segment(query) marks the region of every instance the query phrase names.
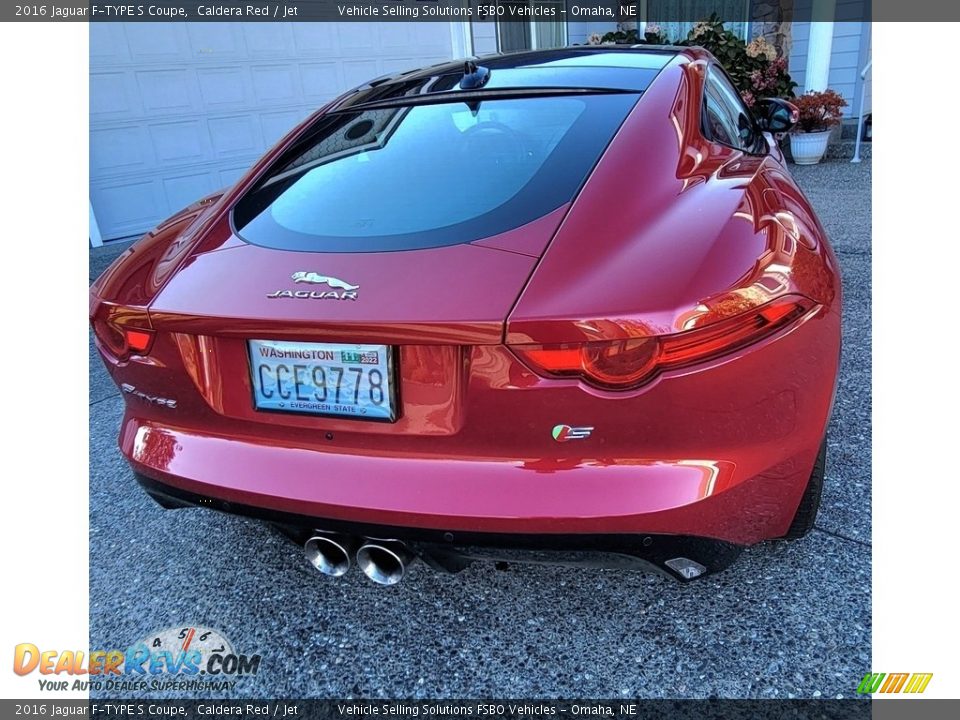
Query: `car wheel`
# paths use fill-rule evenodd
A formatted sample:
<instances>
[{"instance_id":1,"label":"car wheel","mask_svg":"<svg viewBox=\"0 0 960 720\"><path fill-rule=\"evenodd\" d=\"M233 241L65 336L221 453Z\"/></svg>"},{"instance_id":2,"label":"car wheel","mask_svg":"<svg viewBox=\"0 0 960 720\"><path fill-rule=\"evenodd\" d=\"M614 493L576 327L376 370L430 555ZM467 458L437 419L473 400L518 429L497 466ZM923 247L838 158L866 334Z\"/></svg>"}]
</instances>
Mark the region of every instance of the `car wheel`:
<instances>
[{"instance_id":1,"label":"car wheel","mask_svg":"<svg viewBox=\"0 0 960 720\"><path fill-rule=\"evenodd\" d=\"M825 438L817 455L813 470L790 527L783 539L791 540L803 537L813 529L820 503L824 479L827 447Z\"/></svg>"}]
</instances>

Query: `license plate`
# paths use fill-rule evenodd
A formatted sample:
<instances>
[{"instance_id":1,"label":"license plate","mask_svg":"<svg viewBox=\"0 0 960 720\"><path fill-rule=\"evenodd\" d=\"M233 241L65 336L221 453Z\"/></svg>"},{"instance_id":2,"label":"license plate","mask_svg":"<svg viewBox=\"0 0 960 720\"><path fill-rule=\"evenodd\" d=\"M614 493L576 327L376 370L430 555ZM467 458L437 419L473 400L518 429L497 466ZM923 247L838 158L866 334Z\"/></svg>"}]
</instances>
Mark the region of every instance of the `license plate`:
<instances>
[{"instance_id":1,"label":"license plate","mask_svg":"<svg viewBox=\"0 0 960 720\"><path fill-rule=\"evenodd\" d=\"M251 375L256 409L361 419L393 421L397 418L391 347L383 345L317 343L257 340L250 340Z\"/></svg>"}]
</instances>

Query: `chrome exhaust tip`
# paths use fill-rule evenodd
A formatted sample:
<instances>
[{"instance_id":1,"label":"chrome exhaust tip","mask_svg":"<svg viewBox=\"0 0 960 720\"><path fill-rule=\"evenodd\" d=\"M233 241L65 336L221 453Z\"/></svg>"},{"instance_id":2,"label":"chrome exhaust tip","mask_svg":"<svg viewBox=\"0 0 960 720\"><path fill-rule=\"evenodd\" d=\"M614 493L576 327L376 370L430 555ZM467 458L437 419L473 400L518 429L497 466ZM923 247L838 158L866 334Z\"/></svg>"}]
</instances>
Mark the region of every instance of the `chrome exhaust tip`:
<instances>
[{"instance_id":1,"label":"chrome exhaust tip","mask_svg":"<svg viewBox=\"0 0 960 720\"><path fill-rule=\"evenodd\" d=\"M341 577L350 569L352 551L357 543L351 539L335 535L317 534L306 541L304 545L304 552L307 559L317 570L326 575L333 577Z\"/></svg>"},{"instance_id":2,"label":"chrome exhaust tip","mask_svg":"<svg viewBox=\"0 0 960 720\"><path fill-rule=\"evenodd\" d=\"M397 584L402 580L406 567L414 560L414 555L402 543L395 541L369 541L360 547L356 556L357 563L363 573L373 582L382 585L388 586Z\"/></svg>"}]
</instances>

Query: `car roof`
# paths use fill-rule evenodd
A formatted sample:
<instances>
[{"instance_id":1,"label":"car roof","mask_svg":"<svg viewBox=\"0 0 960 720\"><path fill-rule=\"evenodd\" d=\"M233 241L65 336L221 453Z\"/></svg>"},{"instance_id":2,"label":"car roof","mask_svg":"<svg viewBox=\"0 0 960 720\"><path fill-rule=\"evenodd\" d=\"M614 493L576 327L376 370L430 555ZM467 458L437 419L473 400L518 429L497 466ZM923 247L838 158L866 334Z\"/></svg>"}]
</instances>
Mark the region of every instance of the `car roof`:
<instances>
[{"instance_id":1,"label":"car roof","mask_svg":"<svg viewBox=\"0 0 960 720\"><path fill-rule=\"evenodd\" d=\"M492 93L500 90L521 91L525 89L593 89L602 91L643 92L666 65L679 56L688 61L707 56L703 49L677 46L627 45L607 45L603 46L578 46L554 49L492 54L458 61L449 61L418 69L380 77L360 87L338 104L337 109L342 110L370 103L387 103L393 100L461 91L460 82L468 70L466 62L489 70L489 78L483 86L483 93Z\"/></svg>"}]
</instances>

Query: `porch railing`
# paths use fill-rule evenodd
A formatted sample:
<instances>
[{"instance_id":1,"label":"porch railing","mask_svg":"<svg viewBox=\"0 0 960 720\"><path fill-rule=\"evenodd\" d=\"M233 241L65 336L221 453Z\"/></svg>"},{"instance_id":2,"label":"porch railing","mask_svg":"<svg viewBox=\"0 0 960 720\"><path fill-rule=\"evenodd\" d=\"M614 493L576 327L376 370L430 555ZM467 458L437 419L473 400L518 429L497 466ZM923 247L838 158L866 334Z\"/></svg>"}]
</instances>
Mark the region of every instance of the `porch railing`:
<instances>
[{"instance_id":1,"label":"porch railing","mask_svg":"<svg viewBox=\"0 0 960 720\"><path fill-rule=\"evenodd\" d=\"M859 116L855 149L855 153L850 163L861 163L860 151L864 122L864 108L866 89L866 74L870 71L872 64L872 58L864 67L860 73L861 79L861 95L859 107Z\"/></svg>"}]
</instances>

